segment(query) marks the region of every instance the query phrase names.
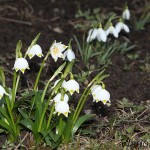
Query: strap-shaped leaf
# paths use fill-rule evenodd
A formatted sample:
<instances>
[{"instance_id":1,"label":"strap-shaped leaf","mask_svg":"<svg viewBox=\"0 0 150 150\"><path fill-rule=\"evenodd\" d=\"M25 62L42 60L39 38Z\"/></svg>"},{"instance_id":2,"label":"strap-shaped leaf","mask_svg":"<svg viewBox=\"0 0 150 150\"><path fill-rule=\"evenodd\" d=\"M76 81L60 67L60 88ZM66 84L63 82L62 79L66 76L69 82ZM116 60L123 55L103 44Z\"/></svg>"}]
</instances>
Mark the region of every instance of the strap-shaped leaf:
<instances>
[{"instance_id":1,"label":"strap-shaped leaf","mask_svg":"<svg viewBox=\"0 0 150 150\"><path fill-rule=\"evenodd\" d=\"M75 124L72 131L72 135L74 135L81 125L86 121L92 117L96 116L94 115L96 114L87 114L83 116L78 119Z\"/></svg>"},{"instance_id":2,"label":"strap-shaped leaf","mask_svg":"<svg viewBox=\"0 0 150 150\"><path fill-rule=\"evenodd\" d=\"M0 121L0 126L1 126L7 131L11 134L13 134L13 130L12 129L5 121L1 120Z\"/></svg>"}]
</instances>

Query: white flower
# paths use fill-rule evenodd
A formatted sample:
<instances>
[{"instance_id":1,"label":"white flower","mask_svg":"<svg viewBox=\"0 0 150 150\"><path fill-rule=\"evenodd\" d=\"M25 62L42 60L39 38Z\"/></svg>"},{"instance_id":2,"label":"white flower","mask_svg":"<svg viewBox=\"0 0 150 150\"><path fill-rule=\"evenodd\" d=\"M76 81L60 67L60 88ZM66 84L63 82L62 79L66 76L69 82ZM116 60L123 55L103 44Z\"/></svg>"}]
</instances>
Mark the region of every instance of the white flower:
<instances>
[{"instance_id":1,"label":"white flower","mask_svg":"<svg viewBox=\"0 0 150 150\"><path fill-rule=\"evenodd\" d=\"M93 97L93 101L100 102L98 101L102 101L104 105L108 102L109 104L110 102L110 94L107 90L103 89L99 92L97 92L95 97Z\"/></svg>"},{"instance_id":2,"label":"white flower","mask_svg":"<svg viewBox=\"0 0 150 150\"><path fill-rule=\"evenodd\" d=\"M63 101L59 101L55 106L55 112L53 113L58 113L58 117L60 114L64 114L67 118L68 117L68 113L71 112L69 110L69 106L67 102Z\"/></svg>"},{"instance_id":3,"label":"white flower","mask_svg":"<svg viewBox=\"0 0 150 150\"><path fill-rule=\"evenodd\" d=\"M74 79L70 79L72 80L67 81L64 85L65 90L70 92L71 96L74 92L75 91L79 93L79 85Z\"/></svg>"},{"instance_id":4,"label":"white flower","mask_svg":"<svg viewBox=\"0 0 150 150\"><path fill-rule=\"evenodd\" d=\"M128 7L123 11L122 16L122 18L126 20L129 20L130 18L130 12L128 8Z\"/></svg>"},{"instance_id":5,"label":"white flower","mask_svg":"<svg viewBox=\"0 0 150 150\"><path fill-rule=\"evenodd\" d=\"M128 26L122 22L118 22L115 26L115 28L119 34L122 29L126 32L129 33L130 31Z\"/></svg>"},{"instance_id":6,"label":"white flower","mask_svg":"<svg viewBox=\"0 0 150 150\"><path fill-rule=\"evenodd\" d=\"M75 59L75 55L73 51L71 50L73 49L66 49L68 50L64 52L64 60L67 56L68 61L70 61L70 62Z\"/></svg>"},{"instance_id":7,"label":"white flower","mask_svg":"<svg viewBox=\"0 0 150 150\"><path fill-rule=\"evenodd\" d=\"M60 43L56 43L56 40L50 48L51 55L56 62L59 56L59 58L63 58L64 57L62 52L68 47L63 44L62 45L60 41Z\"/></svg>"},{"instance_id":8,"label":"white flower","mask_svg":"<svg viewBox=\"0 0 150 150\"><path fill-rule=\"evenodd\" d=\"M97 99L97 93L98 93L102 90L102 86L100 85L95 85L91 87L91 93L94 99Z\"/></svg>"},{"instance_id":9,"label":"white flower","mask_svg":"<svg viewBox=\"0 0 150 150\"><path fill-rule=\"evenodd\" d=\"M93 28L95 29L90 29L88 33L87 41L88 43L91 42L91 41L96 39L97 35L97 28Z\"/></svg>"},{"instance_id":10,"label":"white flower","mask_svg":"<svg viewBox=\"0 0 150 150\"><path fill-rule=\"evenodd\" d=\"M106 32L101 28L98 28L97 31L97 39L100 43L100 41L106 42L107 38Z\"/></svg>"},{"instance_id":11,"label":"white flower","mask_svg":"<svg viewBox=\"0 0 150 150\"><path fill-rule=\"evenodd\" d=\"M7 94L5 90L0 84L0 100L2 98L4 94L8 95L8 92Z\"/></svg>"},{"instance_id":12,"label":"white flower","mask_svg":"<svg viewBox=\"0 0 150 150\"><path fill-rule=\"evenodd\" d=\"M111 25L110 26L106 31L106 35L108 36L109 34L113 34L114 36L114 37L118 38L118 33L116 29Z\"/></svg>"},{"instance_id":13,"label":"white flower","mask_svg":"<svg viewBox=\"0 0 150 150\"><path fill-rule=\"evenodd\" d=\"M27 53L30 59L36 55L39 57L42 57L43 56L41 47L37 44L33 45L27 52Z\"/></svg>"},{"instance_id":14,"label":"white flower","mask_svg":"<svg viewBox=\"0 0 150 150\"><path fill-rule=\"evenodd\" d=\"M53 100L55 103L56 104L61 101L61 97L62 95L63 94L59 93L53 98ZM68 95L66 94L65 93L63 100L63 101L67 103L69 99Z\"/></svg>"},{"instance_id":15,"label":"white flower","mask_svg":"<svg viewBox=\"0 0 150 150\"><path fill-rule=\"evenodd\" d=\"M14 68L16 71L16 73L19 69L23 74L25 70L25 69L29 69L29 66L27 60L24 58L20 58L16 59L14 66L13 70Z\"/></svg>"}]
</instances>

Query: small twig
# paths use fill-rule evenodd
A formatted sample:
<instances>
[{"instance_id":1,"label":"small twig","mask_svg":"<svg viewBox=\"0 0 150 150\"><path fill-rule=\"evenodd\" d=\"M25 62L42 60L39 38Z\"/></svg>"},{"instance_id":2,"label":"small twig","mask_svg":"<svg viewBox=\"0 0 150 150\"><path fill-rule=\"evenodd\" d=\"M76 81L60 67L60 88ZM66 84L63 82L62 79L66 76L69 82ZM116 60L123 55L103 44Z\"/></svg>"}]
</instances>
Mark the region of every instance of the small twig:
<instances>
[{"instance_id":1,"label":"small twig","mask_svg":"<svg viewBox=\"0 0 150 150\"><path fill-rule=\"evenodd\" d=\"M33 24L30 22L28 22L14 19L8 18L0 17L0 20L4 20L5 21L17 23L31 26Z\"/></svg>"},{"instance_id":2,"label":"small twig","mask_svg":"<svg viewBox=\"0 0 150 150\"><path fill-rule=\"evenodd\" d=\"M137 119L143 115L148 109L145 109L142 113L138 115L136 119Z\"/></svg>"},{"instance_id":3,"label":"small twig","mask_svg":"<svg viewBox=\"0 0 150 150\"><path fill-rule=\"evenodd\" d=\"M14 150L18 150L18 149L21 144L21 142L22 144L24 140L25 140L29 133L27 132L23 139L21 141L16 147Z\"/></svg>"}]
</instances>

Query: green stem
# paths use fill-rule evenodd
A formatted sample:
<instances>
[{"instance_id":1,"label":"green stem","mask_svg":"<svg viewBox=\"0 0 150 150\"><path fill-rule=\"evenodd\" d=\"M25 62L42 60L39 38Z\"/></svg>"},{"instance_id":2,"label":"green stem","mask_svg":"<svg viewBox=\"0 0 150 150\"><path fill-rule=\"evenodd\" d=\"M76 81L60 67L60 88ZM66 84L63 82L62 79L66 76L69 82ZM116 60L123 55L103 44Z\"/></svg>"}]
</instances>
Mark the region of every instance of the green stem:
<instances>
[{"instance_id":1,"label":"green stem","mask_svg":"<svg viewBox=\"0 0 150 150\"><path fill-rule=\"evenodd\" d=\"M100 78L101 75L103 74L104 70L100 72L88 85L84 91L80 98L77 106L74 113L73 118L74 121L73 122L75 123L78 117L85 102L87 98L90 91L90 87L94 84L95 81L96 83L96 79L98 81L99 80L100 81L109 75L104 75Z\"/></svg>"},{"instance_id":2,"label":"green stem","mask_svg":"<svg viewBox=\"0 0 150 150\"><path fill-rule=\"evenodd\" d=\"M61 115L59 122L59 132L58 132L60 136L62 133L62 117Z\"/></svg>"},{"instance_id":3,"label":"green stem","mask_svg":"<svg viewBox=\"0 0 150 150\"><path fill-rule=\"evenodd\" d=\"M52 118L53 113L55 108L54 103L51 109L51 110L47 124L46 131L48 129Z\"/></svg>"},{"instance_id":4,"label":"green stem","mask_svg":"<svg viewBox=\"0 0 150 150\"><path fill-rule=\"evenodd\" d=\"M16 82L17 74L16 76L16 71L14 71L13 78L13 82L12 93L12 97L11 108L12 110L15 99L15 92Z\"/></svg>"},{"instance_id":5,"label":"green stem","mask_svg":"<svg viewBox=\"0 0 150 150\"><path fill-rule=\"evenodd\" d=\"M85 101L86 101L90 91L90 89L86 90L86 92L87 92L85 96L81 101L81 105L77 108L79 109L77 110L74 118L73 119L73 124L75 124L75 122L76 122L81 111L85 103Z\"/></svg>"},{"instance_id":6,"label":"green stem","mask_svg":"<svg viewBox=\"0 0 150 150\"><path fill-rule=\"evenodd\" d=\"M43 121L46 111L48 107L49 103L52 98L53 94L52 96L52 93L48 100L44 108L40 121L38 129L38 132L40 132ZM51 113L51 115L52 115L52 114Z\"/></svg>"},{"instance_id":7,"label":"green stem","mask_svg":"<svg viewBox=\"0 0 150 150\"><path fill-rule=\"evenodd\" d=\"M6 102L9 114L10 114L10 116L12 123L15 136L16 136L16 127L14 121L13 114L12 116L12 111L11 107L9 103L9 99L7 98L6 97Z\"/></svg>"},{"instance_id":8,"label":"green stem","mask_svg":"<svg viewBox=\"0 0 150 150\"><path fill-rule=\"evenodd\" d=\"M43 69L43 67L46 61L50 54L50 50L49 50L43 61L37 76L34 87L34 91L36 91L39 80L41 73Z\"/></svg>"}]
</instances>

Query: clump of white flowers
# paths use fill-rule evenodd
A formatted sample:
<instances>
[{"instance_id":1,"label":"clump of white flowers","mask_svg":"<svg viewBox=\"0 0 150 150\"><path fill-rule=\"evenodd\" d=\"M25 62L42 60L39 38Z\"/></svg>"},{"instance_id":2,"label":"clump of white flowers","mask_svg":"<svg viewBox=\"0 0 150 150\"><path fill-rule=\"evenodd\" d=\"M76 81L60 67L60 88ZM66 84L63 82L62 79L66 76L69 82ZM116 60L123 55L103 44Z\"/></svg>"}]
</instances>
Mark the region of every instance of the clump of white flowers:
<instances>
[{"instance_id":1,"label":"clump of white flowers","mask_svg":"<svg viewBox=\"0 0 150 150\"><path fill-rule=\"evenodd\" d=\"M101 87L103 86L99 85L95 85L91 87L91 93L93 97L93 102L99 102L99 101L103 102L104 106L105 104L109 106L111 102L110 101L110 93L105 89Z\"/></svg>"},{"instance_id":2,"label":"clump of white flowers","mask_svg":"<svg viewBox=\"0 0 150 150\"><path fill-rule=\"evenodd\" d=\"M56 94L56 96L51 100L54 102L55 106L55 110L54 114L58 113L58 117L61 113L62 114L67 117L68 117L68 113L70 112L69 107L68 100L69 102L69 96L66 94L64 89L62 87L61 89L61 93Z\"/></svg>"},{"instance_id":3,"label":"clump of white flowers","mask_svg":"<svg viewBox=\"0 0 150 150\"><path fill-rule=\"evenodd\" d=\"M15 62L13 70L14 68L16 71L16 72L20 70L23 74L27 68L28 69L29 69L29 65L26 59L24 58L17 58Z\"/></svg>"},{"instance_id":4,"label":"clump of white flowers","mask_svg":"<svg viewBox=\"0 0 150 150\"><path fill-rule=\"evenodd\" d=\"M7 95L8 95L8 94L2 86L0 84L0 100L2 98L4 94Z\"/></svg>"},{"instance_id":5,"label":"clump of white flowers","mask_svg":"<svg viewBox=\"0 0 150 150\"><path fill-rule=\"evenodd\" d=\"M95 28L89 30L87 38L86 42L87 40L87 43L93 42L92 41L97 39L100 42L105 42L107 41L107 37L110 33L111 34L116 38L118 38L119 34L121 31L122 30L123 30L128 33L130 32L129 28L120 18L120 20L115 26L115 28L111 22L111 19L108 23L110 22L110 26L107 26L107 23L106 26L103 28L107 28L106 30L102 29L102 26L100 22L98 29L97 27L93 27ZM128 8L128 6L126 6L125 9L122 14L122 19L127 20L131 19L130 18L130 12Z\"/></svg>"},{"instance_id":6,"label":"clump of white flowers","mask_svg":"<svg viewBox=\"0 0 150 150\"><path fill-rule=\"evenodd\" d=\"M35 55L41 58L43 56L42 51L42 47L41 49L40 45L36 44L34 45L30 48L28 49L27 53L30 59L34 57Z\"/></svg>"}]
</instances>

